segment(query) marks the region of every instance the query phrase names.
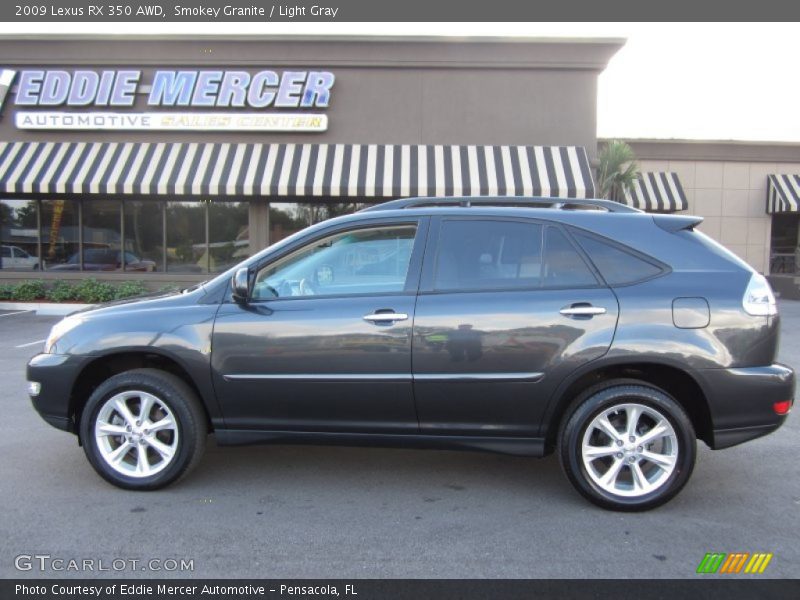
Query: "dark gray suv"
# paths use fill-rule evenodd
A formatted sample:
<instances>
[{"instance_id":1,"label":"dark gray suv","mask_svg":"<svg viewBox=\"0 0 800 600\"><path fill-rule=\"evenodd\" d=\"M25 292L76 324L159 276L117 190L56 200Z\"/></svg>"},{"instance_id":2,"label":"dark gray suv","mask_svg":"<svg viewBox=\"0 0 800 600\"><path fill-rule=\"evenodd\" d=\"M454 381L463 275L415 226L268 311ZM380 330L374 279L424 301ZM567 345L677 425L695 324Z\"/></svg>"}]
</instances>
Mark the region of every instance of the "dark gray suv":
<instances>
[{"instance_id":1,"label":"dark gray suv","mask_svg":"<svg viewBox=\"0 0 800 600\"><path fill-rule=\"evenodd\" d=\"M782 424L794 401L794 372L775 362L779 323L774 297L764 277L694 228L700 217L646 214L609 201L534 198L395 200L311 227L268 248L221 276L178 294L103 305L69 316L54 326L43 351L28 364L29 390L35 408L49 424L77 434L93 467L110 483L133 490L157 489L179 479L199 460L209 431L219 444L286 443L343 444L475 449L536 457L557 452L568 478L582 495L602 507L624 510L650 509L674 497L689 479L695 460L697 439L718 450L770 433Z\"/></svg>"}]
</instances>

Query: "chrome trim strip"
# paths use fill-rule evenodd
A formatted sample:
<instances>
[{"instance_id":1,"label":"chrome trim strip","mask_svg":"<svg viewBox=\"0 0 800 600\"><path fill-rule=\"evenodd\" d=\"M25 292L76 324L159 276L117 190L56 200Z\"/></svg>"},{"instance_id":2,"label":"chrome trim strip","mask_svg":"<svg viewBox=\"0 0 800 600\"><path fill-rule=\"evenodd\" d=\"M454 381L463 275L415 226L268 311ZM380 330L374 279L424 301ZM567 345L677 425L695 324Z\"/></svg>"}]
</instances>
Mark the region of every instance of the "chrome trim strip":
<instances>
[{"instance_id":1,"label":"chrome trim strip","mask_svg":"<svg viewBox=\"0 0 800 600\"><path fill-rule=\"evenodd\" d=\"M539 381L544 377L544 373L538 372L513 372L511 373L434 373L414 374L414 380L423 381L448 381L463 382L480 381L484 382L519 381L535 382Z\"/></svg>"},{"instance_id":2,"label":"chrome trim strip","mask_svg":"<svg viewBox=\"0 0 800 600\"><path fill-rule=\"evenodd\" d=\"M373 374L355 373L353 374L229 374L223 375L225 380L297 380L320 381L412 381L412 374Z\"/></svg>"},{"instance_id":3,"label":"chrome trim strip","mask_svg":"<svg viewBox=\"0 0 800 600\"><path fill-rule=\"evenodd\" d=\"M230 374L222 375L226 381L237 380L295 380L318 381L408 381L448 381L463 382L480 381L484 382L501 381L522 381L535 382L539 381L544 377L544 373L536 372L524 372L520 373L442 373L406 374L365 374L361 373L347 374Z\"/></svg>"}]
</instances>

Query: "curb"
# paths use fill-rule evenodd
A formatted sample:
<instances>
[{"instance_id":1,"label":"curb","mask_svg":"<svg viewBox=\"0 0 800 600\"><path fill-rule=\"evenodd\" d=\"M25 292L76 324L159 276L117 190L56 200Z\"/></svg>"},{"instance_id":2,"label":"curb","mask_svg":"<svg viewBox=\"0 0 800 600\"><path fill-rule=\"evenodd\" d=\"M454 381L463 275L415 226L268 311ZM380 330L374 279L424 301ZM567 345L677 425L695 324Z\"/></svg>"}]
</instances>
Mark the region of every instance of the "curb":
<instances>
[{"instance_id":1,"label":"curb","mask_svg":"<svg viewBox=\"0 0 800 600\"><path fill-rule=\"evenodd\" d=\"M91 304L68 303L49 303L45 302L41 303L33 302L0 302L0 310L7 310L30 311L42 316L64 316L76 311L92 306Z\"/></svg>"}]
</instances>

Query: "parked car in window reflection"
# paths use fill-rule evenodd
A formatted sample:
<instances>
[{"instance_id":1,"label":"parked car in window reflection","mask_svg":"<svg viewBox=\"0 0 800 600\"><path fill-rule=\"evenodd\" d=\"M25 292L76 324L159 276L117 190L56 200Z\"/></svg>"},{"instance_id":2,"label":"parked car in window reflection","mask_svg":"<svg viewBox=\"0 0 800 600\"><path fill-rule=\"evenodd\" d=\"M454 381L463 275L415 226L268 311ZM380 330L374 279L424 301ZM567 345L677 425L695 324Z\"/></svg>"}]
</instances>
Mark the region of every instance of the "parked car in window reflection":
<instances>
[{"instance_id":1,"label":"parked car in window reflection","mask_svg":"<svg viewBox=\"0 0 800 600\"><path fill-rule=\"evenodd\" d=\"M122 252L117 250L95 248L83 250L83 271L113 271L122 270ZM155 271L157 265L154 261L143 259L130 252L124 252L124 266L126 271L143 272L150 272ZM75 252L66 263L52 266L49 270L71 271L80 270L80 254Z\"/></svg>"},{"instance_id":2,"label":"parked car in window reflection","mask_svg":"<svg viewBox=\"0 0 800 600\"><path fill-rule=\"evenodd\" d=\"M0 265L3 269L22 270L38 270L40 267L39 259L35 256L30 255L29 253L17 246L11 245L2 245L2 261Z\"/></svg>"}]
</instances>

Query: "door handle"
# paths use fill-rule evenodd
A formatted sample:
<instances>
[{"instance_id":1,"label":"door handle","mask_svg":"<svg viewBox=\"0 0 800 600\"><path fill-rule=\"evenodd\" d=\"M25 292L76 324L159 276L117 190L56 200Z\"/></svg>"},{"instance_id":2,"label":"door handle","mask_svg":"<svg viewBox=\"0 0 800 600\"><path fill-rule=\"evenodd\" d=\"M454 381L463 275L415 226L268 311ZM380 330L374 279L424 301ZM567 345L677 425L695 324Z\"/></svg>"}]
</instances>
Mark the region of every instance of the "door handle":
<instances>
[{"instance_id":1,"label":"door handle","mask_svg":"<svg viewBox=\"0 0 800 600\"><path fill-rule=\"evenodd\" d=\"M366 315L362 318L366 321L373 322L386 322L403 321L408 319L408 315L404 313L387 312L385 313L374 313Z\"/></svg>"},{"instance_id":2,"label":"door handle","mask_svg":"<svg viewBox=\"0 0 800 600\"><path fill-rule=\"evenodd\" d=\"M589 317L606 313L608 311L603 307L596 307L589 305L580 305L576 306L572 306L563 308L559 311L561 315L570 316L584 316Z\"/></svg>"}]
</instances>

